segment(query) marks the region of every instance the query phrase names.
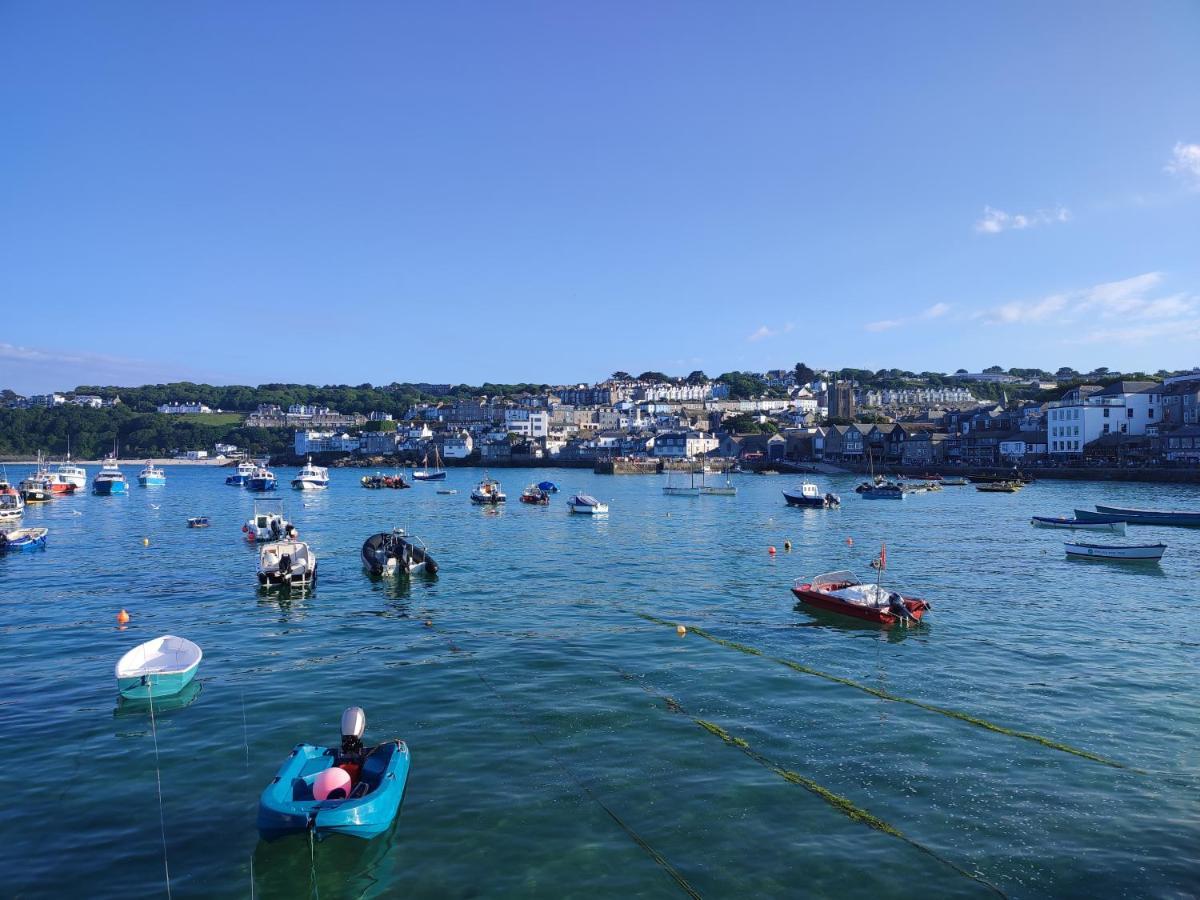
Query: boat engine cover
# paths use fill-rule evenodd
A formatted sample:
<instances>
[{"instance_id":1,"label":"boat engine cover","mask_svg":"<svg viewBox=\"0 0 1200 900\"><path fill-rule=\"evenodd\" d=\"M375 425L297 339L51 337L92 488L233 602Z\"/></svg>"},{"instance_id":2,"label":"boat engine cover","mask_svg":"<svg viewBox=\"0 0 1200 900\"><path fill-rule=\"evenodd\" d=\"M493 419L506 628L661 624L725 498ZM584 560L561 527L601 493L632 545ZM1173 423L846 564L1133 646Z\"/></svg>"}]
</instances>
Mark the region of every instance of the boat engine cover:
<instances>
[{"instance_id":1,"label":"boat engine cover","mask_svg":"<svg viewBox=\"0 0 1200 900\"><path fill-rule=\"evenodd\" d=\"M356 706L347 708L343 713L341 719L341 733L343 737L353 737L361 740L365 731L366 721L364 709Z\"/></svg>"}]
</instances>

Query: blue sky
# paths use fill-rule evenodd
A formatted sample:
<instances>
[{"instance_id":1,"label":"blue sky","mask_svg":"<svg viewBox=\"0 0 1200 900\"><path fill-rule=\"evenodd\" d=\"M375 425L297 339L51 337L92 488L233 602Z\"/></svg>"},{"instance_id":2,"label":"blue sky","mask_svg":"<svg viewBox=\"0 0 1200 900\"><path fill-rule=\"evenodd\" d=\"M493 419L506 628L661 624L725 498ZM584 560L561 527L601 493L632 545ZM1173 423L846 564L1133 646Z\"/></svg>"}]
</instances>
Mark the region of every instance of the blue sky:
<instances>
[{"instance_id":1,"label":"blue sky","mask_svg":"<svg viewBox=\"0 0 1200 900\"><path fill-rule=\"evenodd\" d=\"M444 3L73 4L70 9L30 0L0 4L0 293L6 314L0 342L0 385L23 391L181 379L227 382L590 381L616 370L763 369L794 364L946 370L983 365L1168 369L1200 364L1200 5L1192 2L932 3Z\"/></svg>"}]
</instances>

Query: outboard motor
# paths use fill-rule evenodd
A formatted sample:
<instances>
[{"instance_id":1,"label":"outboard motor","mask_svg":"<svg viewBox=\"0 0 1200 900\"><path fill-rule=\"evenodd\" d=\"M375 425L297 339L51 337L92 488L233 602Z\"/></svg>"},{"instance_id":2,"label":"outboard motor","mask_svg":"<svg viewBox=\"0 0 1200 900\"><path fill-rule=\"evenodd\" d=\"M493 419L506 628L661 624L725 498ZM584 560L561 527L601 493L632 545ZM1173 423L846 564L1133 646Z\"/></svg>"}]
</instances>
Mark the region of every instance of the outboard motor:
<instances>
[{"instance_id":1,"label":"outboard motor","mask_svg":"<svg viewBox=\"0 0 1200 900\"><path fill-rule=\"evenodd\" d=\"M366 719L364 710L360 707L348 707L342 714L341 723L341 755L356 757L361 756L363 749L362 737L365 732Z\"/></svg>"},{"instance_id":2,"label":"outboard motor","mask_svg":"<svg viewBox=\"0 0 1200 900\"><path fill-rule=\"evenodd\" d=\"M916 621L911 611L903 601L901 595L896 592L891 592L888 597L889 611L906 622Z\"/></svg>"}]
</instances>

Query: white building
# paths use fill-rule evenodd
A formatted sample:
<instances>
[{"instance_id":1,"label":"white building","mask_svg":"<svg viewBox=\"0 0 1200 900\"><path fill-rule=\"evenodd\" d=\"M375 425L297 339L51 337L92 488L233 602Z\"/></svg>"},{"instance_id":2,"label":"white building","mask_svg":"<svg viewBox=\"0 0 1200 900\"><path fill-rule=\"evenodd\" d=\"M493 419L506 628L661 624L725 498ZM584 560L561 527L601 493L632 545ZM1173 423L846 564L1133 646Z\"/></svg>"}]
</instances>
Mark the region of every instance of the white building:
<instances>
[{"instance_id":1,"label":"white building","mask_svg":"<svg viewBox=\"0 0 1200 900\"><path fill-rule=\"evenodd\" d=\"M157 407L157 411L162 414L207 414L212 412L211 408L199 402L174 402L163 404Z\"/></svg>"},{"instance_id":2,"label":"white building","mask_svg":"<svg viewBox=\"0 0 1200 900\"><path fill-rule=\"evenodd\" d=\"M505 433L513 433L528 438L543 438L548 435L550 418L548 411L523 408L508 408L504 412Z\"/></svg>"},{"instance_id":3,"label":"white building","mask_svg":"<svg viewBox=\"0 0 1200 900\"><path fill-rule=\"evenodd\" d=\"M1161 387L1156 382L1132 382L1120 381L1101 389L1090 386L1082 386L1067 393L1061 401L1048 404L1046 421L1048 452L1053 455L1082 455L1087 444L1107 434L1145 435L1147 425L1161 420L1161 409L1156 401Z\"/></svg>"},{"instance_id":4,"label":"white building","mask_svg":"<svg viewBox=\"0 0 1200 900\"><path fill-rule=\"evenodd\" d=\"M656 436L653 452L656 457L689 458L712 451L719 445L719 441L707 433L695 431L665 432Z\"/></svg>"},{"instance_id":5,"label":"white building","mask_svg":"<svg viewBox=\"0 0 1200 900\"><path fill-rule=\"evenodd\" d=\"M333 452L353 452L359 449L360 441L358 437L352 437L348 434L344 433L340 435L330 431L322 431L304 430L295 432L294 447L297 457L312 453Z\"/></svg>"},{"instance_id":6,"label":"white building","mask_svg":"<svg viewBox=\"0 0 1200 900\"><path fill-rule=\"evenodd\" d=\"M103 407L104 403L101 397L93 395L75 395L69 402L75 405L91 408L99 408Z\"/></svg>"},{"instance_id":7,"label":"white building","mask_svg":"<svg viewBox=\"0 0 1200 900\"><path fill-rule=\"evenodd\" d=\"M470 434L464 431L456 435L444 438L442 449L442 456L447 459L466 459L473 453L474 443Z\"/></svg>"}]
</instances>

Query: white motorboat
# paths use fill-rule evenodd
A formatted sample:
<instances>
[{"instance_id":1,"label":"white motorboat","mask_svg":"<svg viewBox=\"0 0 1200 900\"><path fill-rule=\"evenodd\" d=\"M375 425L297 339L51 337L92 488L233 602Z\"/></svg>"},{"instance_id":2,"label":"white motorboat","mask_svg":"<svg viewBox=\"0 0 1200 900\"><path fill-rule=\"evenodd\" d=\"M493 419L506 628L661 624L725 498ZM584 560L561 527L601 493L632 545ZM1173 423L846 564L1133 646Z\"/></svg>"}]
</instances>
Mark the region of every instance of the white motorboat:
<instances>
[{"instance_id":1,"label":"white motorboat","mask_svg":"<svg viewBox=\"0 0 1200 900\"><path fill-rule=\"evenodd\" d=\"M4 479L0 479L0 521L14 521L22 516L24 509L24 502L19 492Z\"/></svg>"},{"instance_id":2,"label":"white motorboat","mask_svg":"<svg viewBox=\"0 0 1200 900\"><path fill-rule=\"evenodd\" d=\"M74 486L75 491L81 491L86 489L88 480L87 470L71 462L70 438L68 434L67 443L67 451L64 461L55 465L51 473L63 481Z\"/></svg>"},{"instance_id":3,"label":"white motorboat","mask_svg":"<svg viewBox=\"0 0 1200 900\"><path fill-rule=\"evenodd\" d=\"M782 492L788 505L793 506L819 508L832 508L840 506L840 499L837 495L827 492L823 494L817 484L805 480L797 489Z\"/></svg>"},{"instance_id":4,"label":"white motorboat","mask_svg":"<svg viewBox=\"0 0 1200 900\"><path fill-rule=\"evenodd\" d=\"M316 556L307 543L295 540L273 541L264 546L260 552L258 571L259 586L269 589L277 587L308 586L314 582L317 574L317 563Z\"/></svg>"},{"instance_id":5,"label":"white motorboat","mask_svg":"<svg viewBox=\"0 0 1200 900\"><path fill-rule=\"evenodd\" d=\"M1030 523L1036 527L1078 530L1103 531L1124 535L1126 531L1126 523L1118 521L1108 522L1091 522L1080 520L1076 518L1033 516Z\"/></svg>"},{"instance_id":6,"label":"white motorboat","mask_svg":"<svg viewBox=\"0 0 1200 900\"><path fill-rule=\"evenodd\" d=\"M583 494L576 494L568 501L570 510L573 513L594 515L607 514L609 510L608 505L602 503L591 495Z\"/></svg>"},{"instance_id":7,"label":"white motorboat","mask_svg":"<svg viewBox=\"0 0 1200 900\"><path fill-rule=\"evenodd\" d=\"M1067 556L1075 558L1087 558L1126 561L1157 561L1161 558L1167 546L1163 544L1131 545L1108 545L1065 542L1064 545Z\"/></svg>"},{"instance_id":8,"label":"white motorboat","mask_svg":"<svg viewBox=\"0 0 1200 900\"><path fill-rule=\"evenodd\" d=\"M245 486L256 471L257 465L250 461L242 461L237 466L234 474L227 476L225 482L227 485L240 486Z\"/></svg>"},{"instance_id":9,"label":"white motorboat","mask_svg":"<svg viewBox=\"0 0 1200 900\"><path fill-rule=\"evenodd\" d=\"M313 465L311 456L308 456L305 466L301 468L297 475L291 482L292 487L297 490L319 490L326 489L329 483L328 468Z\"/></svg>"},{"instance_id":10,"label":"white motorboat","mask_svg":"<svg viewBox=\"0 0 1200 900\"><path fill-rule=\"evenodd\" d=\"M486 476L471 493L470 498L476 504L498 504L506 501L506 495L502 492L501 483L497 480Z\"/></svg>"},{"instance_id":11,"label":"white motorboat","mask_svg":"<svg viewBox=\"0 0 1200 900\"><path fill-rule=\"evenodd\" d=\"M161 467L154 464L150 461L147 461L145 466L139 473L137 477L139 485L144 487L149 486L161 486L166 484L166 473Z\"/></svg>"},{"instance_id":12,"label":"white motorboat","mask_svg":"<svg viewBox=\"0 0 1200 900\"><path fill-rule=\"evenodd\" d=\"M285 538L294 539L297 535L295 528L285 517L281 501L261 501L255 504L253 516L243 525L242 530L246 535L248 541L252 543L268 541L277 541Z\"/></svg>"}]
</instances>

